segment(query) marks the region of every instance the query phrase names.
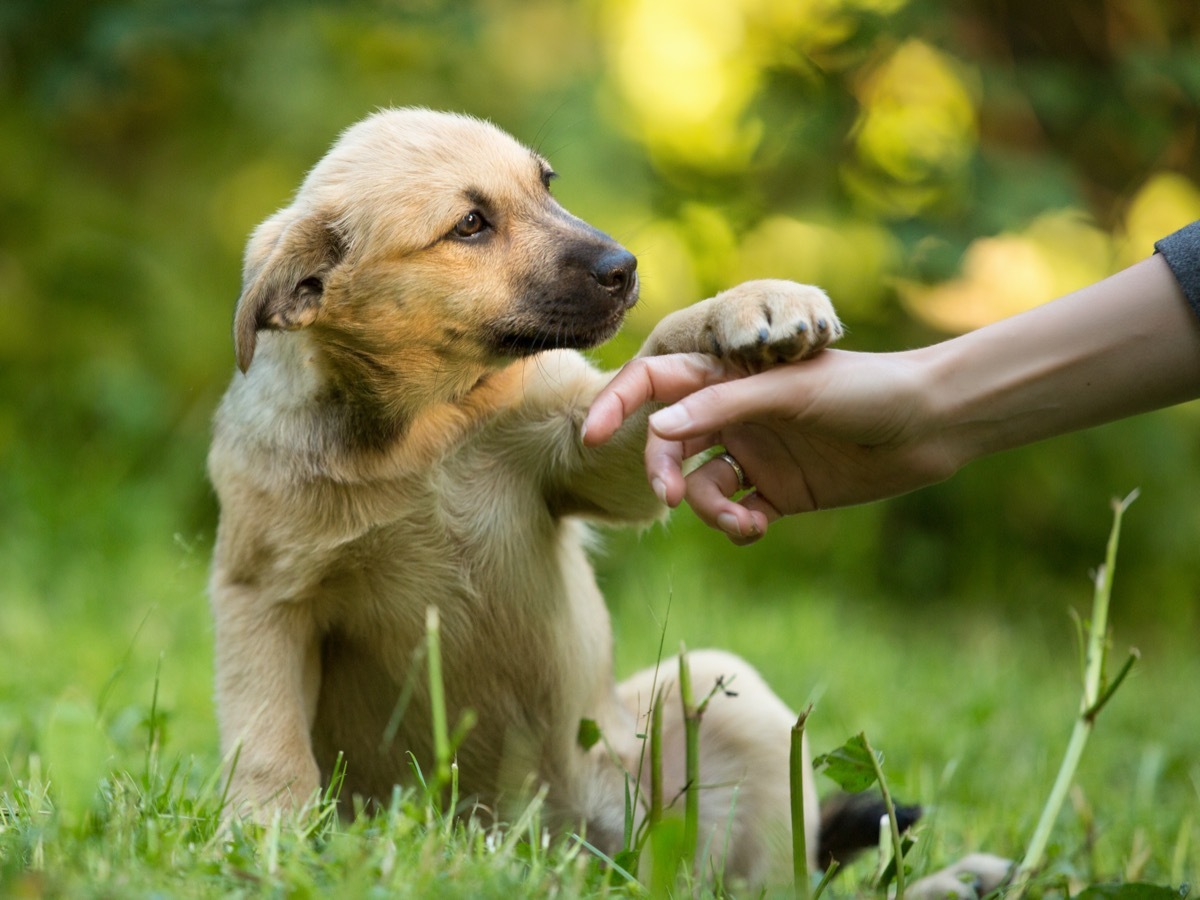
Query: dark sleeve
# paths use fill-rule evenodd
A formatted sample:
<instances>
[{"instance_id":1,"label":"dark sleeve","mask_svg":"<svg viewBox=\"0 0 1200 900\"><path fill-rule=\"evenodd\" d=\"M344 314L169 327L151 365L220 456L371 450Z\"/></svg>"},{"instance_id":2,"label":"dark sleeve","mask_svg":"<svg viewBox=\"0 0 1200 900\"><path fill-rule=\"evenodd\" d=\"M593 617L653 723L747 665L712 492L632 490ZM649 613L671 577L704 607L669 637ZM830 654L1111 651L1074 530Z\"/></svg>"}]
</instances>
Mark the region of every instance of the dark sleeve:
<instances>
[{"instance_id":1,"label":"dark sleeve","mask_svg":"<svg viewBox=\"0 0 1200 900\"><path fill-rule=\"evenodd\" d=\"M1195 222L1156 242L1155 249L1164 257L1194 312L1200 317L1200 222Z\"/></svg>"}]
</instances>

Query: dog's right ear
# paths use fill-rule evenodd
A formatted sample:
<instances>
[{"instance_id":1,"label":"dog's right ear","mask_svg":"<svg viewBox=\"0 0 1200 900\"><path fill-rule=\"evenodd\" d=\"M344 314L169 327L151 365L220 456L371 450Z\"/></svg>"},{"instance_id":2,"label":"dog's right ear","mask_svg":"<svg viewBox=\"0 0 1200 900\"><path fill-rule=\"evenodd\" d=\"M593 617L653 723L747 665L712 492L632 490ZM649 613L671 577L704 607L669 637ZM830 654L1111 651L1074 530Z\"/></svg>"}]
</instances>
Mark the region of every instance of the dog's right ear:
<instances>
[{"instance_id":1,"label":"dog's right ear","mask_svg":"<svg viewBox=\"0 0 1200 900\"><path fill-rule=\"evenodd\" d=\"M237 305L234 322L234 340L237 365L243 373L247 372L254 356L257 332L261 329L294 330L310 325L320 312L326 277L342 258L345 251L344 241L325 217L311 214L280 223L279 218L288 214L281 213L263 223L254 235L247 250L242 293Z\"/></svg>"}]
</instances>

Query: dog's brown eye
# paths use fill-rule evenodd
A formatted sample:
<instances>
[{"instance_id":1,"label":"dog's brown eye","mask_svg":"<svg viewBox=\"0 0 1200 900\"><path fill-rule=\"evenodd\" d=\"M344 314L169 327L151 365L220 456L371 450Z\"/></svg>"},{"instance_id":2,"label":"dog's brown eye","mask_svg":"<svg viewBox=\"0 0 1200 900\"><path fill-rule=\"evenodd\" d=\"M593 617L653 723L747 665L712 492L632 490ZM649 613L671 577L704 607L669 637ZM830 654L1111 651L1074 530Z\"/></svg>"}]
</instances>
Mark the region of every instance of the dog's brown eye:
<instances>
[{"instance_id":1,"label":"dog's brown eye","mask_svg":"<svg viewBox=\"0 0 1200 900\"><path fill-rule=\"evenodd\" d=\"M461 237L470 237L478 234L486 228L488 223L478 211L471 211L464 216L457 224L454 230L455 234Z\"/></svg>"}]
</instances>

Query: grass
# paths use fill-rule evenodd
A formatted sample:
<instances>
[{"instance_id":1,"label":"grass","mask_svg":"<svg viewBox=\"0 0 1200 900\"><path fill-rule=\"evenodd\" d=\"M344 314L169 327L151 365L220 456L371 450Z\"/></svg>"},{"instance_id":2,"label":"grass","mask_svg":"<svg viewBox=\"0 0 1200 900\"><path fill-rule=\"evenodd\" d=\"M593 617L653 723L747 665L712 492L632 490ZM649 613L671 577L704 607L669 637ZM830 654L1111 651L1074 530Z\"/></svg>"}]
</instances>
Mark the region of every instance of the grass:
<instances>
[{"instance_id":1,"label":"grass","mask_svg":"<svg viewBox=\"0 0 1200 900\"><path fill-rule=\"evenodd\" d=\"M221 831L218 818L222 795L211 706L211 636L204 593L206 544L141 535L125 555L104 560L84 553L47 573L9 564L0 618L0 876L0 896L412 896L416 897L635 896L643 892L571 836L543 837L536 805L504 831L455 824L422 795L398 792L386 814L342 823L326 817ZM1019 859L1038 819L1078 708L1078 653L1068 609L1087 605L1087 573L1059 608L1009 613L1011 604L887 607L868 598L835 596L805 586L804 578L754 581L753 569L712 565L711 543L657 530L640 537L616 536L601 566L618 634L618 671L629 672L653 659L662 643L726 647L750 659L794 708L815 703L805 727L816 753L862 731L885 756L888 783L897 797L929 808L910 859L916 876L979 848ZM1192 699L1200 674L1195 636L1126 625L1138 601L1136 588L1118 578L1113 594L1114 659L1137 642L1143 658L1103 712L1046 850L1044 890L1108 881L1194 882L1200 874L1200 705ZM824 896L849 896L868 889L876 862L866 858L840 874Z\"/></svg>"}]
</instances>

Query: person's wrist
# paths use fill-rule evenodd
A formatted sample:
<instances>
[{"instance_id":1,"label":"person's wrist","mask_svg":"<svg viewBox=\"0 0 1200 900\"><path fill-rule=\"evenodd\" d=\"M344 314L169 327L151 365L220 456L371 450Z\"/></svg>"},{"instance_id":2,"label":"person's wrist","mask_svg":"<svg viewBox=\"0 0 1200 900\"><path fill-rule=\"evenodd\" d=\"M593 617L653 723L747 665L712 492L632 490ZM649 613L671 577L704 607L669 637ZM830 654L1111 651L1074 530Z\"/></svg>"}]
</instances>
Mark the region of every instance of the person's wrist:
<instances>
[{"instance_id":1,"label":"person's wrist","mask_svg":"<svg viewBox=\"0 0 1200 900\"><path fill-rule=\"evenodd\" d=\"M972 407L971 383L960 354L961 343L950 340L908 352L914 374L914 437L917 444L934 450L947 468L946 477L982 454L981 424Z\"/></svg>"}]
</instances>

